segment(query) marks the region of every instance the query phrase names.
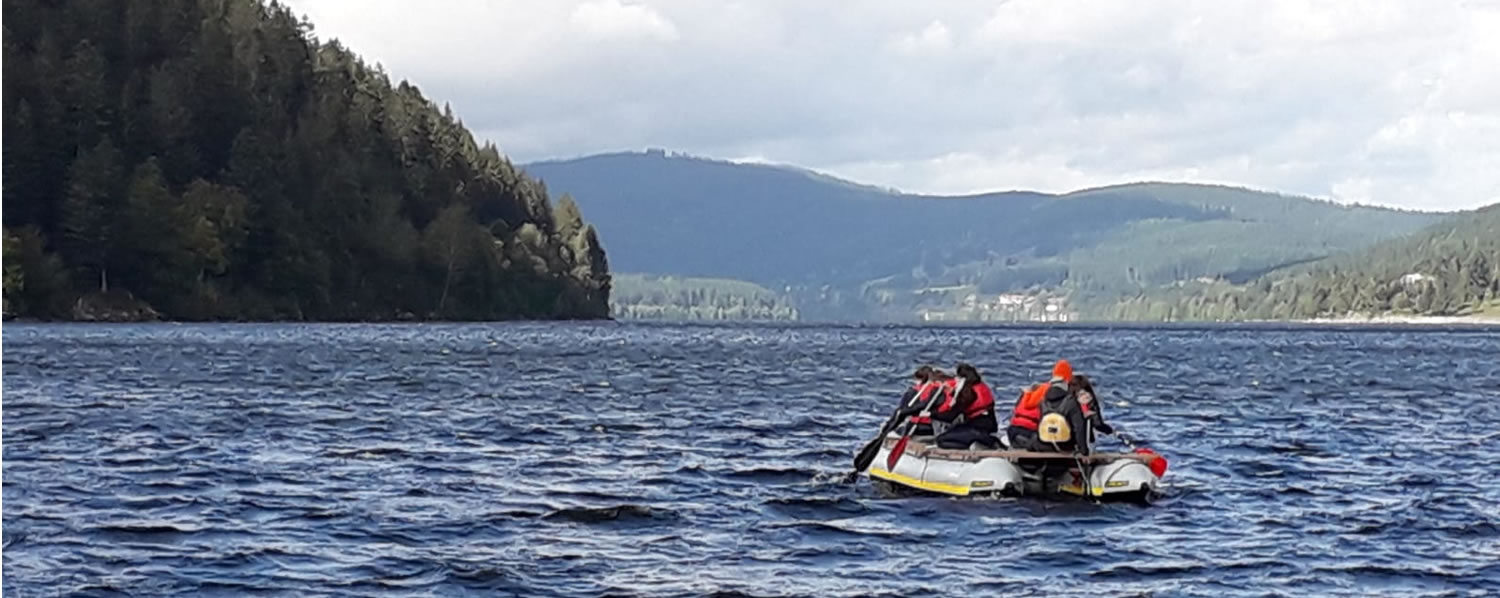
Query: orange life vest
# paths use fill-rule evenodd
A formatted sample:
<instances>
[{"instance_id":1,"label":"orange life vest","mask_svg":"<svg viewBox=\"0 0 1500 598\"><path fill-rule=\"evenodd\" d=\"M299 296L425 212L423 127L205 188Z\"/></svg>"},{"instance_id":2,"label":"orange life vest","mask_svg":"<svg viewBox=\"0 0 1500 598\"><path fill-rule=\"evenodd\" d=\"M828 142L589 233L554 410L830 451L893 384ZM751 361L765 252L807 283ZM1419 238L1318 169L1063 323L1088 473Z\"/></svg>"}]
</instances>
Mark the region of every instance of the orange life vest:
<instances>
[{"instance_id":1,"label":"orange life vest","mask_svg":"<svg viewBox=\"0 0 1500 598\"><path fill-rule=\"evenodd\" d=\"M1040 384L1025 392L1014 407L1010 421L1010 425L1029 430L1037 431L1041 413L1041 404L1051 386L1051 383Z\"/></svg>"}]
</instances>

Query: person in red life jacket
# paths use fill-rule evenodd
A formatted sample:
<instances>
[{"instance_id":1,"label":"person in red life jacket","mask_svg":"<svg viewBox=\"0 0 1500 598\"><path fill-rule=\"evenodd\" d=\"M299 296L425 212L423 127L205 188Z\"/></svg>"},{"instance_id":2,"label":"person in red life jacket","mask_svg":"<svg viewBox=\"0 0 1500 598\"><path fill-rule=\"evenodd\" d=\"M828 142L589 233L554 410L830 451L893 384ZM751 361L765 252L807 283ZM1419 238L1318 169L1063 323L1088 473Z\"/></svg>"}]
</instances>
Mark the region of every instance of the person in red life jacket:
<instances>
[{"instance_id":1,"label":"person in red life jacket","mask_svg":"<svg viewBox=\"0 0 1500 598\"><path fill-rule=\"evenodd\" d=\"M939 402L931 404L934 411L940 411L949 408L955 399L955 393L958 389L959 380L955 377L939 370L935 370L934 382L937 384L938 394L932 398Z\"/></svg>"},{"instance_id":2,"label":"person in red life jacket","mask_svg":"<svg viewBox=\"0 0 1500 598\"><path fill-rule=\"evenodd\" d=\"M1038 427L1042 417L1041 404L1049 397L1059 399L1070 394L1069 384L1073 377L1071 365L1065 360L1058 360L1053 368L1051 379L1046 383L1035 385L1021 394L1014 407L1007 429L1007 437L1013 450L1050 450L1050 447L1043 447L1038 439Z\"/></svg>"},{"instance_id":3,"label":"person in red life jacket","mask_svg":"<svg viewBox=\"0 0 1500 598\"><path fill-rule=\"evenodd\" d=\"M921 365L912 375L913 383L902 395L899 403L897 409L902 410L908 407L918 396L921 392L923 388L930 380L934 371L930 365Z\"/></svg>"},{"instance_id":4,"label":"person in red life jacket","mask_svg":"<svg viewBox=\"0 0 1500 598\"><path fill-rule=\"evenodd\" d=\"M998 442L994 435L998 430L994 397L989 387L985 384L976 368L966 363L959 363L955 371L963 383L954 385L957 389L950 400L945 400L932 415L935 420L952 423L952 427L934 439L940 448L967 449L976 443L988 448L998 447Z\"/></svg>"},{"instance_id":5,"label":"person in red life jacket","mask_svg":"<svg viewBox=\"0 0 1500 598\"><path fill-rule=\"evenodd\" d=\"M947 401L952 393L950 384L952 377L937 368L924 367L926 378L920 385L915 385L903 395L903 405L899 412L901 417L906 418L909 424L916 426L911 435L916 436L930 436L934 434L930 415L924 418L920 415L934 400Z\"/></svg>"}]
</instances>

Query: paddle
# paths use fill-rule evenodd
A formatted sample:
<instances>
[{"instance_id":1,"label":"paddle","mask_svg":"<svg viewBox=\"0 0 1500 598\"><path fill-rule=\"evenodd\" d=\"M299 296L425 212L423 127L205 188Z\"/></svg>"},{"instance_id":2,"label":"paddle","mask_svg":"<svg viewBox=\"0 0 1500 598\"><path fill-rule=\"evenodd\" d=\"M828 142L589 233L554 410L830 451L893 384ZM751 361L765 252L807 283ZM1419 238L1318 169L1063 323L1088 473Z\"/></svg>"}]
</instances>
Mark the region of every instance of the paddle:
<instances>
[{"instance_id":1,"label":"paddle","mask_svg":"<svg viewBox=\"0 0 1500 598\"><path fill-rule=\"evenodd\" d=\"M854 471L850 473L851 478L864 471L873 461L877 454L883 440L888 433L898 425L901 419L901 409L896 409L881 428L879 433L860 450L853 461Z\"/></svg>"},{"instance_id":2,"label":"paddle","mask_svg":"<svg viewBox=\"0 0 1500 598\"><path fill-rule=\"evenodd\" d=\"M909 441L912 433L918 426L908 423L906 430L888 455L887 462L887 471L892 471L904 452ZM938 403L940 389L935 389L927 404L918 416L929 421L934 405ZM955 399L963 387L965 381L960 378L955 387L953 395Z\"/></svg>"},{"instance_id":3,"label":"paddle","mask_svg":"<svg viewBox=\"0 0 1500 598\"><path fill-rule=\"evenodd\" d=\"M922 385L917 387L917 392L909 402L896 409L882 426L878 434L863 447L857 454L853 463L855 469L845 476L845 483L854 481L858 475L867 469L878 453L884 439L889 432L897 427L903 419L901 412L921 397L921 388L925 387L926 381Z\"/></svg>"}]
</instances>

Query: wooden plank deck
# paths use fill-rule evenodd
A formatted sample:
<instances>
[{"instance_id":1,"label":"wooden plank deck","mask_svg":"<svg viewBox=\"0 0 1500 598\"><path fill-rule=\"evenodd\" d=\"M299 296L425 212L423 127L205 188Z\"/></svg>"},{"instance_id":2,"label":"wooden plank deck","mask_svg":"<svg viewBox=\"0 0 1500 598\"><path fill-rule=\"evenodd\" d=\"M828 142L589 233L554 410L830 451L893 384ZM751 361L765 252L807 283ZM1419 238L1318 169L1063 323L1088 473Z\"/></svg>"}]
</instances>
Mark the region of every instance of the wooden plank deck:
<instances>
[{"instance_id":1,"label":"wooden plank deck","mask_svg":"<svg viewBox=\"0 0 1500 598\"><path fill-rule=\"evenodd\" d=\"M1156 459L1158 455L1133 453L1095 453L1088 455L1076 455L1069 453L1028 451L1020 450L974 450L944 449L914 440L907 445L906 453L916 457L930 457L948 460L974 462L989 458L1001 458L1009 460L1032 459L1052 459L1092 463L1113 461L1121 459L1132 459L1148 464ZM887 437L884 442L884 448L890 449L898 442L896 438Z\"/></svg>"}]
</instances>

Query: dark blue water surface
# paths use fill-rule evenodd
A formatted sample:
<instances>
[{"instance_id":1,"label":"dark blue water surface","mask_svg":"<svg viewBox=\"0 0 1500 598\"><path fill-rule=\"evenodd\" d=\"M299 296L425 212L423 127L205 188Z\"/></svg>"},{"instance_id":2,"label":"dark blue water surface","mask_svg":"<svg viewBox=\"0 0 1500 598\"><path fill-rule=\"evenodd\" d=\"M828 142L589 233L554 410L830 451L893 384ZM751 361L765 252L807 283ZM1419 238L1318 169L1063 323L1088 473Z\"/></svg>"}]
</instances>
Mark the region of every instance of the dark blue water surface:
<instances>
[{"instance_id":1,"label":"dark blue water surface","mask_svg":"<svg viewBox=\"0 0 1500 598\"><path fill-rule=\"evenodd\" d=\"M1500 583L1500 332L1281 329L1007 329L685 326L603 323L455 325L4 325L3 595L81 595L772 596L1174 596L1484 596ZM1154 506L882 496L867 481L840 483L852 453L881 423L915 363L974 361L1007 404L1023 384L1041 379L1059 355L1096 380L1112 420L1170 458L1163 498Z\"/></svg>"}]
</instances>

